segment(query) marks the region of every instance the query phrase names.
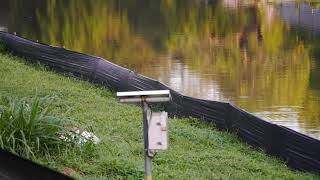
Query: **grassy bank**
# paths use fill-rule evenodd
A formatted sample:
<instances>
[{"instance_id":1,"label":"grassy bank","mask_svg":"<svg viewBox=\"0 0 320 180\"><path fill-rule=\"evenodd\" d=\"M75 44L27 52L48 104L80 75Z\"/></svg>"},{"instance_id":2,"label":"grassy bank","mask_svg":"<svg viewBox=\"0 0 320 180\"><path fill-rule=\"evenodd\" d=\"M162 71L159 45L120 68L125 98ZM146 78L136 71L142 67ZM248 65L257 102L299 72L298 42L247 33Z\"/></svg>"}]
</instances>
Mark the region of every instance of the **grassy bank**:
<instances>
[{"instance_id":1,"label":"grassy bank","mask_svg":"<svg viewBox=\"0 0 320 180\"><path fill-rule=\"evenodd\" d=\"M68 172L77 178L93 179L100 178L113 179L143 178L143 148L141 114L140 108L132 105L119 104L110 91L104 88L95 86L89 83L72 78L64 77L48 71L44 67L26 65L22 59L8 55L0 54L0 95L16 98L54 96L55 100L53 113L72 119L93 130L96 135L101 139L101 143L97 145L85 146L81 148L68 148L63 151L54 154L36 157L35 161L63 172ZM254 150L240 142L234 135L218 131L206 124L200 123L196 120L184 119L170 119L170 146L169 150L161 153L153 159L153 174L156 179L224 179L234 178L241 179L268 179L272 178L291 179L311 179L320 177L289 170L282 162L267 156L262 152Z\"/></svg>"}]
</instances>

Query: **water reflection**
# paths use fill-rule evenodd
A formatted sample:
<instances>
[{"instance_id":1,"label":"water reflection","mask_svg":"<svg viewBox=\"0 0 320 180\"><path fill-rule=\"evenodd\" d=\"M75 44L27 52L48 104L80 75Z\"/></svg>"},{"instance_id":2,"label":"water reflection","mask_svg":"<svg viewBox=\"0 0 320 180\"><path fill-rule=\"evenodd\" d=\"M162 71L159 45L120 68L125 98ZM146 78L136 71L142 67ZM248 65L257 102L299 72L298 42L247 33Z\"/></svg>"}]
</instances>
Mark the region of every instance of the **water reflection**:
<instances>
[{"instance_id":1,"label":"water reflection","mask_svg":"<svg viewBox=\"0 0 320 180\"><path fill-rule=\"evenodd\" d=\"M294 25L307 28L315 33L320 33L320 9L316 9L312 7L307 4L302 3L300 4L292 4L294 3L288 4L281 4L280 9L281 18L288 22L292 25Z\"/></svg>"},{"instance_id":2,"label":"water reflection","mask_svg":"<svg viewBox=\"0 0 320 180\"><path fill-rule=\"evenodd\" d=\"M4 3L2 3L4 4L0 6L0 31L5 31L5 32L9 30L6 28L7 22L7 17L6 17L8 13L8 6L7 4L8 2Z\"/></svg>"},{"instance_id":3,"label":"water reflection","mask_svg":"<svg viewBox=\"0 0 320 180\"><path fill-rule=\"evenodd\" d=\"M299 6L292 4L272 5L260 1L220 0L201 1L195 0L161 0L157 1L147 0L138 1L134 0L121 1L111 0L105 1L101 0L91 1L36 0L32 3L20 0L7 0L8 10L4 21L0 19L11 32L15 31L22 36L58 46L63 46L67 48L104 57L116 63L157 79L185 94L197 97L222 101L230 101L251 112L270 121L283 125L320 139L320 67L320 35L316 33L320 20L307 18L312 10L312 16L318 17L320 12L311 8L306 4ZM299 15L298 22L295 18L297 11Z\"/></svg>"}]
</instances>

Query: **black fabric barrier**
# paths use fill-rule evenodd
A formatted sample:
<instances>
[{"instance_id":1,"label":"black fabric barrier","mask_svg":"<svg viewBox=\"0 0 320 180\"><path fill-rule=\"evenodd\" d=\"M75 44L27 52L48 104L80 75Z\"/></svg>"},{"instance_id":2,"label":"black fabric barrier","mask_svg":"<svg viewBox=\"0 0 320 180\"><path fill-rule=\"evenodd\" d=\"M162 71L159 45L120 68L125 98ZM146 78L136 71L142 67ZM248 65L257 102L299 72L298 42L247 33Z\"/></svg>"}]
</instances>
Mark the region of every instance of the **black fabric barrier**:
<instances>
[{"instance_id":1,"label":"black fabric barrier","mask_svg":"<svg viewBox=\"0 0 320 180\"><path fill-rule=\"evenodd\" d=\"M45 167L39 165L28 160L21 158L6 151L0 149L0 179L3 180L72 180L73 178L64 175L56 172Z\"/></svg>"},{"instance_id":2,"label":"black fabric barrier","mask_svg":"<svg viewBox=\"0 0 320 180\"><path fill-rule=\"evenodd\" d=\"M172 96L172 101L166 104L165 108L169 113L170 116L186 117L194 117L213 124L219 129L228 131L237 134L240 139L254 147L264 149L267 154L273 155L282 159L292 168L315 173L320 174L320 141L284 127L273 124L265 121L228 103L198 99L182 95L163 84L157 81L135 73L127 69L114 64L104 59L75 52L64 49L41 44L18 37L4 32L0 32L0 39L7 49L16 55L24 57L31 62L39 62L48 66L56 71L66 73L107 87L115 91L157 90L169 89Z\"/></svg>"}]
</instances>

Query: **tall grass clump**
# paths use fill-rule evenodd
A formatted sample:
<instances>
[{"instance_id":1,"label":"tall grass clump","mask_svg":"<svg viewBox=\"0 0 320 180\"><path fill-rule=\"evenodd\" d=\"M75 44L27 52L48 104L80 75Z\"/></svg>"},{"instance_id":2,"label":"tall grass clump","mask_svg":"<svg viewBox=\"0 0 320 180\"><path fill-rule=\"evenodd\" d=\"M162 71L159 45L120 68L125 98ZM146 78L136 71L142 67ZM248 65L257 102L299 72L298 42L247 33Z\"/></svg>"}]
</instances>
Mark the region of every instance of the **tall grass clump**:
<instances>
[{"instance_id":1,"label":"tall grass clump","mask_svg":"<svg viewBox=\"0 0 320 180\"><path fill-rule=\"evenodd\" d=\"M28 99L27 97L20 100L7 97L0 97L0 147L11 152L29 159L35 159L39 155L51 154L59 151L71 145L72 141L65 141L62 137L67 137L70 133L67 128L67 127L71 125L71 121L65 118L58 117L53 115L51 106L53 98L52 97L36 98Z\"/></svg>"},{"instance_id":2,"label":"tall grass clump","mask_svg":"<svg viewBox=\"0 0 320 180\"><path fill-rule=\"evenodd\" d=\"M0 38L0 53L7 51L6 50L6 48L4 44Z\"/></svg>"}]
</instances>

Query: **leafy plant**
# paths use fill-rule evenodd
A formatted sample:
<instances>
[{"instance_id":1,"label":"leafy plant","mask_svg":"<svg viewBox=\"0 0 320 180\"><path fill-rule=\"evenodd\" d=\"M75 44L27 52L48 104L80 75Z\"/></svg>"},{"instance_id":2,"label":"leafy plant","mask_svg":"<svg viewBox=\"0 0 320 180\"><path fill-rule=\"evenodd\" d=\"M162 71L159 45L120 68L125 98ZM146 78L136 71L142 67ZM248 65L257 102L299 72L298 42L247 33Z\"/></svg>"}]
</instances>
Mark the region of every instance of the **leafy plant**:
<instances>
[{"instance_id":1,"label":"leafy plant","mask_svg":"<svg viewBox=\"0 0 320 180\"><path fill-rule=\"evenodd\" d=\"M70 132L68 131L67 127L71 125L71 121L65 118L54 116L51 112L51 104L53 99L52 97L36 98L31 99L25 98L21 100L13 99L6 97L0 97L0 147L18 155L28 158L35 158L39 154L46 154L58 151L71 145L74 142L62 140L61 136L70 136ZM74 139L74 134L72 138Z\"/></svg>"}]
</instances>

